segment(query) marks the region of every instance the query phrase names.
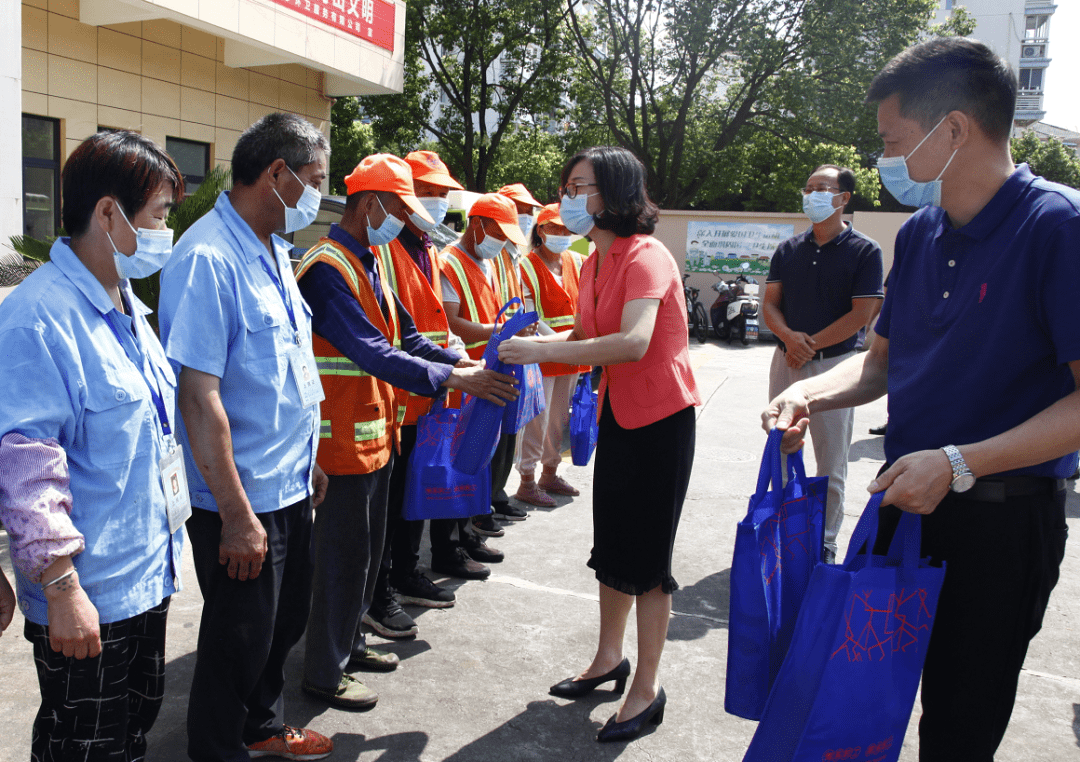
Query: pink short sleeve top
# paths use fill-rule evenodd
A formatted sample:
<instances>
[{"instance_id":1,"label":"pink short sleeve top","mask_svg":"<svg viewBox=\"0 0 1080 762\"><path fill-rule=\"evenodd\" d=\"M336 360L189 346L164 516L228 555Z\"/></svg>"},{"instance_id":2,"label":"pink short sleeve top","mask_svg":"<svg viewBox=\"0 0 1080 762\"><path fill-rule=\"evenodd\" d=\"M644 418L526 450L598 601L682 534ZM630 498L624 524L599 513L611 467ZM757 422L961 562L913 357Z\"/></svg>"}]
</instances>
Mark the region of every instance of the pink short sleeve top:
<instances>
[{"instance_id":1,"label":"pink short sleeve top","mask_svg":"<svg viewBox=\"0 0 1080 762\"><path fill-rule=\"evenodd\" d=\"M660 305L647 353L638 361L605 366L599 392L601 409L606 393L618 425L627 429L639 428L667 417L687 407L700 405L701 401L689 360L686 304L678 266L669 251L655 238L644 234L616 239L597 274L597 254L593 253L582 266L579 284L579 310L582 328L589 338L616 333L620 330L624 304L635 299L660 299Z\"/></svg>"}]
</instances>

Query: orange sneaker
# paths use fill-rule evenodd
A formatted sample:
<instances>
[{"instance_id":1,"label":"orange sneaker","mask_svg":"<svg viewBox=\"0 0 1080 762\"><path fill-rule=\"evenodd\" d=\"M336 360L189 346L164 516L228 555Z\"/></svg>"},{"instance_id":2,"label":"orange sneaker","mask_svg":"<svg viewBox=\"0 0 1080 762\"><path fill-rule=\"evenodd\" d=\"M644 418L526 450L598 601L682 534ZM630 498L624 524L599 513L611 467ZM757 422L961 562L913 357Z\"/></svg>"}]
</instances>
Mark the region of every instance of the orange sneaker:
<instances>
[{"instance_id":1,"label":"orange sneaker","mask_svg":"<svg viewBox=\"0 0 1080 762\"><path fill-rule=\"evenodd\" d=\"M280 734L260 742L248 745L247 748L252 759L267 756L271 756L300 761L321 759L329 756L333 749L333 742L328 738L314 731L307 729L284 726Z\"/></svg>"}]
</instances>

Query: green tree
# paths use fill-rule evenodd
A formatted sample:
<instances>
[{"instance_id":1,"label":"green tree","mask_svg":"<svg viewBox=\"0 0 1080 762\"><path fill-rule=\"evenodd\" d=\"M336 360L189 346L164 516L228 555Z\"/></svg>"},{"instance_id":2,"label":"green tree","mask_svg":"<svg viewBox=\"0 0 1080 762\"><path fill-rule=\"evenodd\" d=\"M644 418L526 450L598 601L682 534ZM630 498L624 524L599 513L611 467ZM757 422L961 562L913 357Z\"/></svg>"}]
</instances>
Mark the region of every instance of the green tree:
<instances>
[{"instance_id":1,"label":"green tree","mask_svg":"<svg viewBox=\"0 0 1080 762\"><path fill-rule=\"evenodd\" d=\"M930 34L942 37L958 36L963 37L969 36L974 32L977 25L977 19L963 6L954 6L951 15L945 22L931 26L929 30Z\"/></svg>"},{"instance_id":2,"label":"green tree","mask_svg":"<svg viewBox=\"0 0 1080 762\"><path fill-rule=\"evenodd\" d=\"M345 195L344 179L365 156L384 150L377 147L371 126L362 122L359 104L355 97L343 97L336 100L331 109L331 132L330 139L331 149L329 165L330 194Z\"/></svg>"},{"instance_id":3,"label":"green tree","mask_svg":"<svg viewBox=\"0 0 1080 762\"><path fill-rule=\"evenodd\" d=\"M370 96L359 99L364 114L370 118L376 146L396 145L402 151L419 143L423 132L434 136L439 146L438 150L459 181L469 189L482 192L493 186L490 175L511 127L541 127L561 110L567 79L569 45L565 31L566 9L562 0L411 0L407 9L405 42L406 58L405 89L401 95Z\"/></svg>"},{"instance_id":4,"label":"green tree","mask_svg":"<svg viewBox=\"0 0 1080 762\"><path fill-rule=\"evenodd\" d=\"M490 188L497 188L507 184L522 182L531 191L535 198L543 202L557 201L560 174L567 157L563 141L553 133L537 127L522 126L510 128L504 137L498 157L490 169L488 184Z\"/></svg>"},{"instance_id":5,"label":"green tree","mask_svg":"<svg viewBox=\"0 0 1080 762\"><path fill-rule=\"evenodd\" d=\"M1075 152L1053 137L1042 142L1033 131L1027 131L1022 136L1012 139L1011 148L1013 159L1018 164L1024 162L1028 163L1033 173L1053 182L1080 189L1080 159Z\"/></svg>"},{"instance_id":6,"label":"green tree","mask_svg":"<svg viewBox=\"0 0 1080 762\"><path fill-rule=\"evenodd\" d=\"M570 92L578 105L574 120L587 129L603 129L646 163L650 193L663 207L678 208L716 197L714 175L725 170L726 151L758 134L770 134L788 143L799 140L852 146L863 157L880 149L874 117L862 104L868 84L886 61L918 38L928 26L935 0L594 0L585 13L577 0L569 0L579 68L579 85Z\"/></svg>"}]
</instances>

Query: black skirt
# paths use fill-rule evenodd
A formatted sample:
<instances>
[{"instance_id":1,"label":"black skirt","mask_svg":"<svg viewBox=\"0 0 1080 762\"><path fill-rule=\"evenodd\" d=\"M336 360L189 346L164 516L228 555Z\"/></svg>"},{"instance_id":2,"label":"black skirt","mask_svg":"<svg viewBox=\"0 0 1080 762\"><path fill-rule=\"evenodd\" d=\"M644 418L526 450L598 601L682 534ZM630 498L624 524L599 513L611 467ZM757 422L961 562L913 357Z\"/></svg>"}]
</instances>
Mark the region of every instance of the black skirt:
<instances>
[{"instance_id":1,"label":"black skirt","mask_svg":"<svg viewBox=\"0 0 1080 762\"><path fill-rule=\"evenodd\" d=\"M627 595L641 595L659 586L665 594L679 588L671 573L673 545L691 473L695 444L695 408L691 406L649 425L634 429L623 429L615 420L609 401L605 398L600 420L594 468L593 512L594 544L588 566L595 570L599 582Z\"/></svg>"}]
</instances>

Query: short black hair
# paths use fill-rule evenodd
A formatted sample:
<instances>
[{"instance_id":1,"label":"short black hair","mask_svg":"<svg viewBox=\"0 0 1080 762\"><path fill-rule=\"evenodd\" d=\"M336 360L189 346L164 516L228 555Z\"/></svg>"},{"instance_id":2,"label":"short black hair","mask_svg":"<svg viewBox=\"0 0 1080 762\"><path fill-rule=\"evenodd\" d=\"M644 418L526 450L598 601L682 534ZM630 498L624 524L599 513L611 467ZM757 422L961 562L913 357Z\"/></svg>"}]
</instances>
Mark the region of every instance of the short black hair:
<instances>
[{"instance_id":1,"label":"short black hair","mask_svg":"<svg viewBox=\"0 0 1080 762\"><path fill-rule=\"evenodd\" d=\"M898 94L901 117L917 120L924 129L930 130L949 112L958 110L970 116L990 139L1006 141L1011 133L1017 93L1017 80L1009 64L982 42L970 38L948 37L933 39L911 47L894 57L874 79L868 91L867 103L876 103Z\"/></svg>"},{"instance_id":2,"label":"short black hair","mask_svg":"<svg viewBox=\"0 0 1080 762\"><path fill-rule=\"evenodd\" d=\"M815 168L811 174L814 175L823 170L836 170L838 175L838 186L842 192L847 192L853 196L855 192L855 177L854 173L851 169L832 164L824 164Z\"/></svg>"},{"instance_id":3,"label":"short black hair","mask_svg":"<svg viewBox=\"0 0 1080 762\"><path fill-rule=\"evenodd\" d=\"M586 149L574 155L565 165L561 177L560 186L565 186L574 167L583 160L589 160L596 178L597 190L604 200L605 208L597 214L595 224L599 229L614 232L617 237L628 237L635 234L653 234L658 218L658 207L650 200L646 188L646 169L636 156L625 148L608 146L599 146Z\"/></svg>"},{"instance_id":4,"label":"short black hair","mask_svg":"<svg viewBox=\"0 0 1080 762\"><path fill-rule=\"evenodd\" d=\"M330 147L326 137L308 121L293 114L277 112L266 115L246 129L237 141L232 156L232 174L234 182L241 185L252 185L266 168L277 159L283 159L288 167L295 172L316 160L316 152L320 150L329 156Z\"/></svg>"},{"instance_id":5,"label":"short black hair","mask_svg":"<svg viewBox=\"0 0 1080 762\"><path fill-rule=\"evenodd\" d=\"M152 195L164 181L173 185L175 199L183 198L184 184L182 174L169 154L152 140L140 134L126 130L112 130L97 133L84 140L67 159L62 172L62 220L66 234L77 238L87 231L99 199L109 196L115 198L130 222L149 202Z\"/></svg>"}]
</instances>

